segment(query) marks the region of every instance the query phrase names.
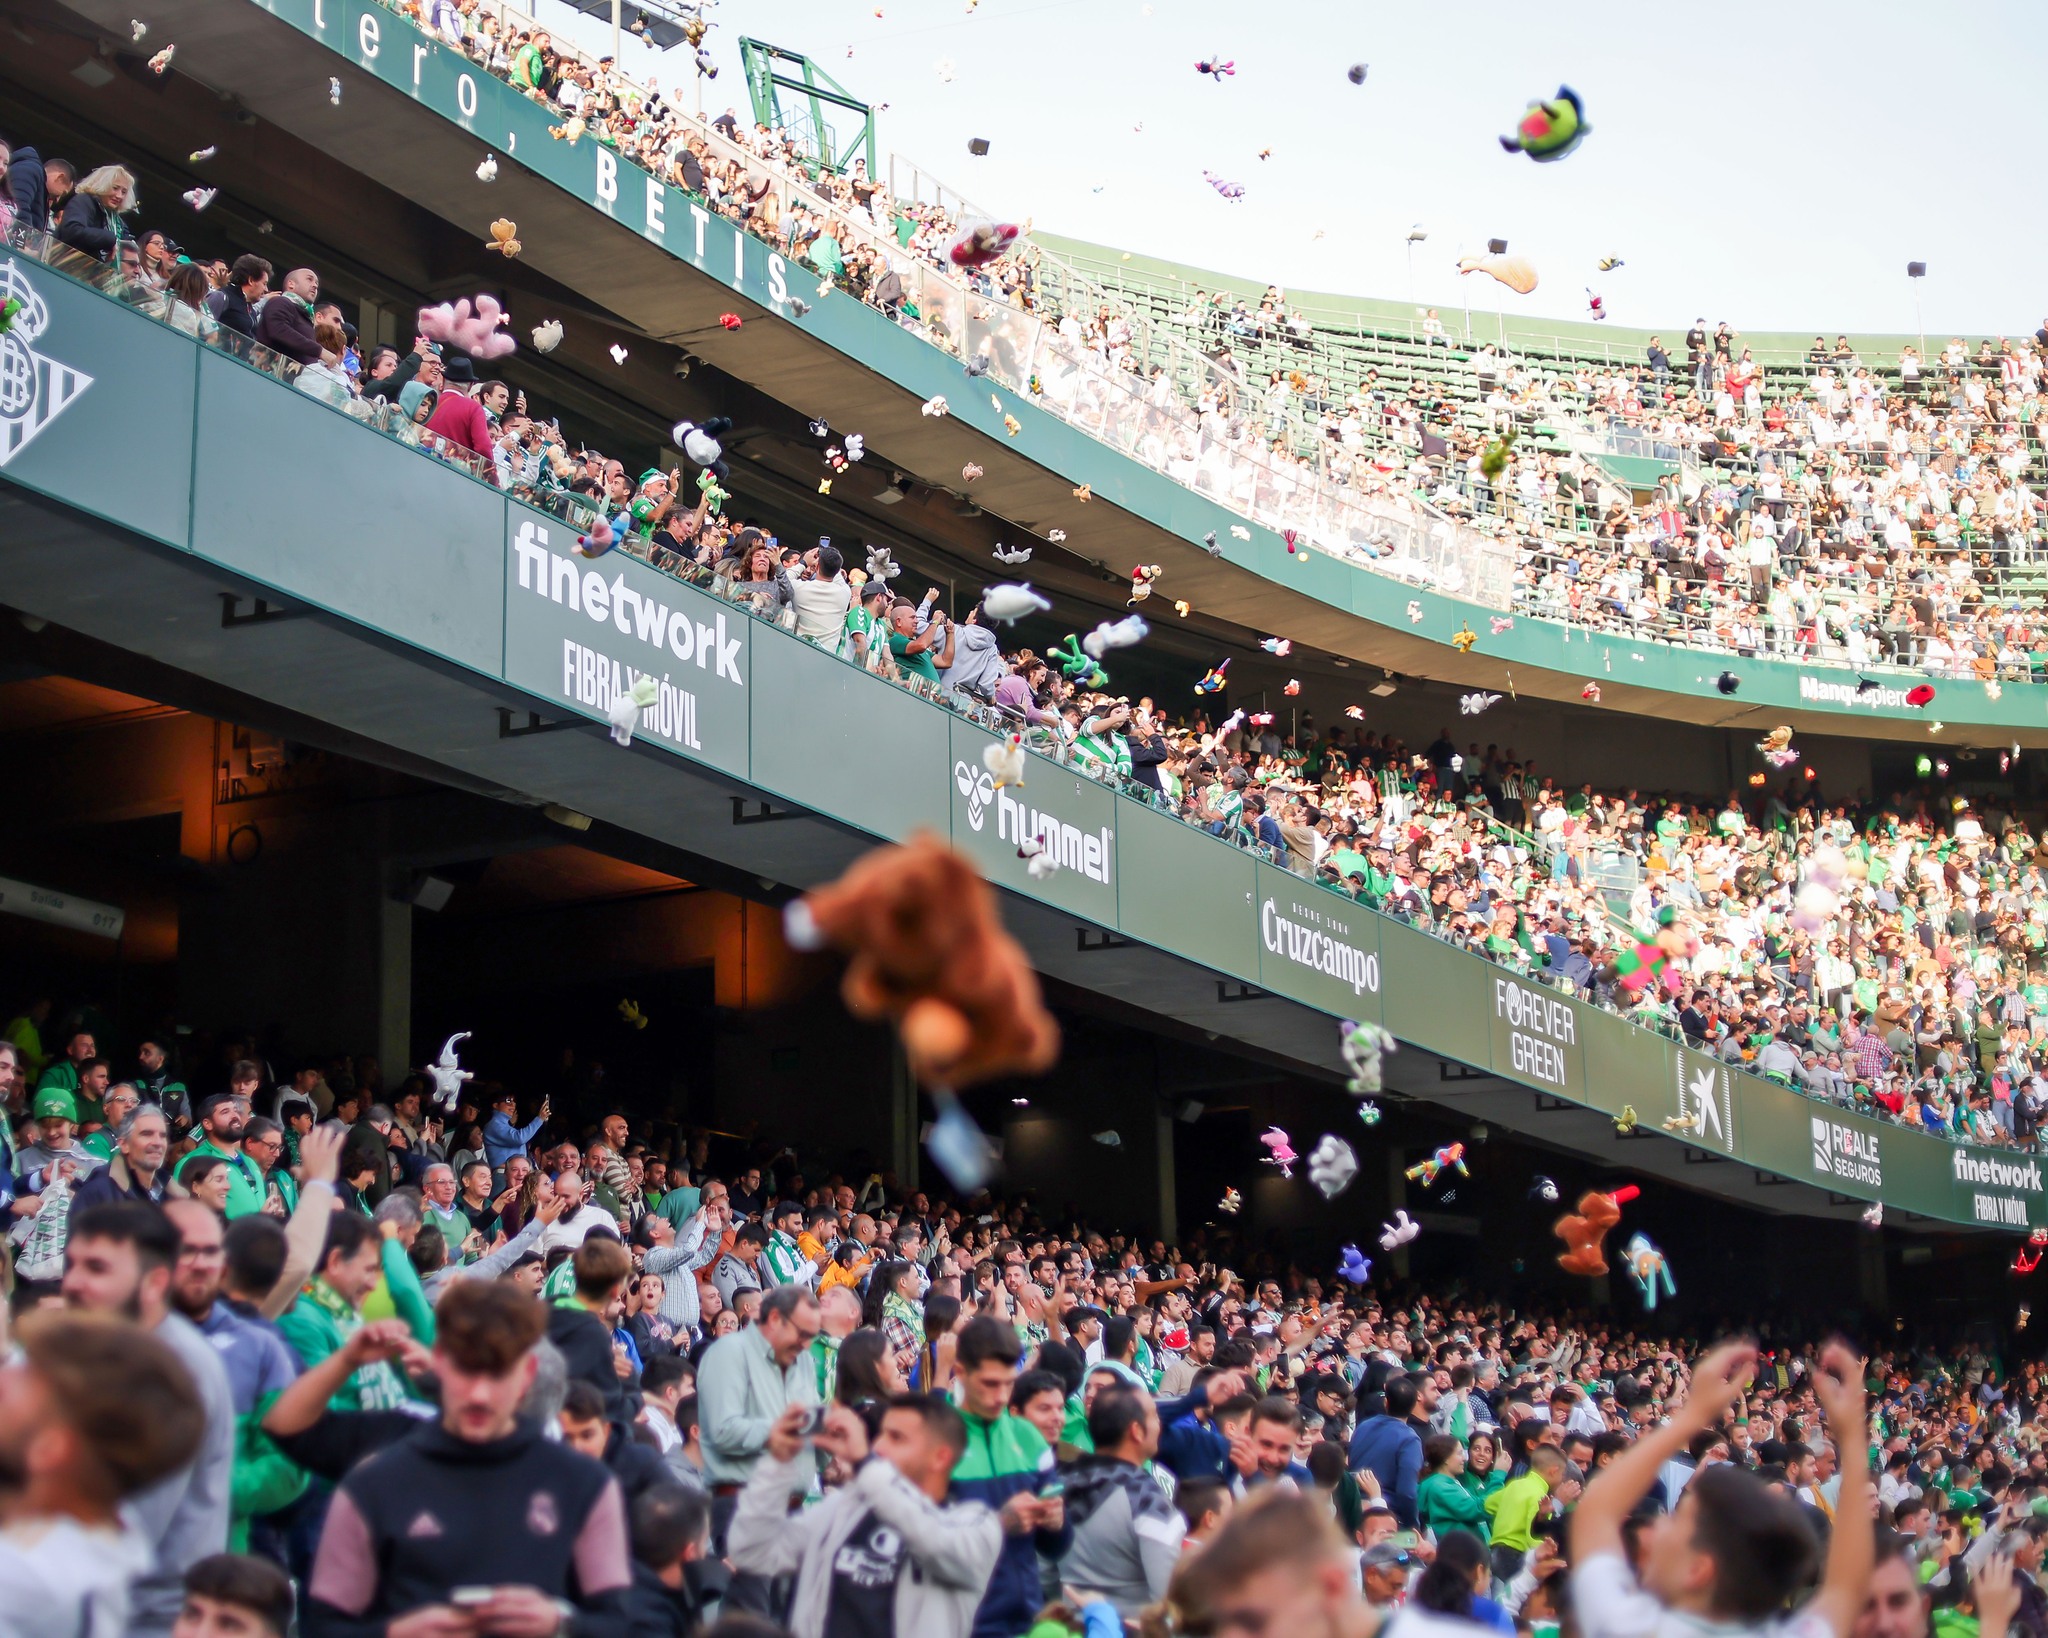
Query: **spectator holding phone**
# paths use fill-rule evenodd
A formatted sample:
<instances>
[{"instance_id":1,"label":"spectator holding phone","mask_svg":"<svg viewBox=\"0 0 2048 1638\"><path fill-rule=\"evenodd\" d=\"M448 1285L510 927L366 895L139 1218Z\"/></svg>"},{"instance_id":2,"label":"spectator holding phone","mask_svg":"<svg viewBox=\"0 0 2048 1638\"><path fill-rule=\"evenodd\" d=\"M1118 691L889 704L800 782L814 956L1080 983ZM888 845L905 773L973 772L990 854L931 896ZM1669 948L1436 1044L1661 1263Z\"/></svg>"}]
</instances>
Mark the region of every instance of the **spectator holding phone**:
<instances>
[{"instance_id":1,"label":"spectator holding phone","mask_svg":"<svg viewBox=\"0 0 2048 1638\"><path fill-rule=\"evenodd\" d=\"M797 1638L849 1638L889 1631L907 1638L967 1638L1002 1547L1002 1529L996 1514L979 1501L948 1501L951 1476L967 1445L967 1429L959 1412L938 1395L903 1394L890 1399L872 1447L860 1417L848 1407L789 1407L776 1421L732 1523L728 1553L736 1569L761 1577L795 1576L787 1624ZM854 1480L795 1517L788 1513L788 1496L803 1485L803 1467L812 1447L856 1469Z\"/></svg>"},{"instance_id":2,"label":"spectator holding phone","mask_svg":"<svg viewBox=\"0 0 2048 1638\"><path fill-rule=\"evenodd\" d=\"M622 1492L605 1466L552 1440L517 1412L540 1367L536 1347L545 1332L547 1310L506 1283L467 1280L449 1290L437 1310L434 1366L441 1390L441 1417L353 1468L335 1492L306 1591L303 1629L307 1638L422 1638L547 1638L570 1631L582 1638L624 1638L631 1575Z\"/></svg>"}]
</instances>

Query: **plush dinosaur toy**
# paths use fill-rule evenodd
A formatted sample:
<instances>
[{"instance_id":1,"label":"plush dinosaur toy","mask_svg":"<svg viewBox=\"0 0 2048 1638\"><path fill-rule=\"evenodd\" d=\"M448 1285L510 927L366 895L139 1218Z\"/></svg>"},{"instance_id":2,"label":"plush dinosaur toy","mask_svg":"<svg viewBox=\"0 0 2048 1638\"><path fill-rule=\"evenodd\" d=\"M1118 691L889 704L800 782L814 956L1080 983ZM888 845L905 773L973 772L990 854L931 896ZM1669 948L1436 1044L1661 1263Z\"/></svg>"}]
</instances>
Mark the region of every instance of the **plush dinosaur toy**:
<instances>
[{"instance_id":1,"label":"plush dinosaur toy","mask_svg":"<svg viewBox=\"0 0 2048 1638\"><path fill-rule=\"evenodd\" d=\"M1109 679L1098 663L1082 649L1079 636L1069 633L1062 644L1050 646L1047 656L1054 661L1064 676L1082 688L1098 690L1106 687Z\"/></svg>"}]
</instances>

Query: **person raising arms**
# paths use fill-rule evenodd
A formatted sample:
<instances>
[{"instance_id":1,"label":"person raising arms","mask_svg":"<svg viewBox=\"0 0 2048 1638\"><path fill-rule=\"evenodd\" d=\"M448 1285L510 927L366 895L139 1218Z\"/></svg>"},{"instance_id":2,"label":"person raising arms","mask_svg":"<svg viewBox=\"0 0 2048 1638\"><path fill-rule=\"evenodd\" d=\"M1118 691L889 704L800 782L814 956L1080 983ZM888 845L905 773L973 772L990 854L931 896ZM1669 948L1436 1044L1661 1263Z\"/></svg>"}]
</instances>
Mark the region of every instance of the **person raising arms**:
<instances>
[{"instance_id":1,"label":"person raising arms","mask_svg":"<svg viewBox=\"0 0 2048 1638\"><path fill-rule=\"evenodd\" d=\"M1811 1572L1817 1544L1797 1502L1729 1464L1700 1470L1686 1487L1675 1510L1649 1523L1640 1542L1641 1579L1630 1574L1623 1544L1623 1522L1648 1492L1661 1465L1732 1408L1757 1366L1757 1349L1748 1343L1725 1343L1698 1362L1688 1396L1666 1423L1623 1452L1588 1485L1571 1519L1571 1595L1583 1638L1670 1638L1711 1623L1724 1635L1783 1631L1791 1638L1849 1638L1865 1602L1875 1554L1867 1454L1868 1436L1861 1364L1843 1343L1832 1341L1823 1350L1811 1384L1841 1458L1841 1488L1820 1588L1788 1619L1783 1612Z\"/></svg>"}]
</instances>

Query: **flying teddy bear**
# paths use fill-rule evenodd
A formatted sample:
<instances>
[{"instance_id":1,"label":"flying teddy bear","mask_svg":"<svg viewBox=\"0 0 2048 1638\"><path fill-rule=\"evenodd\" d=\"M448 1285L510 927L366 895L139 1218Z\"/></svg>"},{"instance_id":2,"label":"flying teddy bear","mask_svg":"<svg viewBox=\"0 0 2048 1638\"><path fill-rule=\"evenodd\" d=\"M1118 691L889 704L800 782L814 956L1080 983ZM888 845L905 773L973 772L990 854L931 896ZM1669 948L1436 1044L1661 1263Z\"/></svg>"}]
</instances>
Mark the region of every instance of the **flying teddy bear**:
<instances>
[{"instance_id":1,"label":"flying teddy bear","mask_svg":"<svg viewBox=\"0 0 2048 1638\"><path fill-rule=\"evenodd\" d=\"M1589 1191L1581 1196L1576 1213L1563 1216L1554 1224L1554 1232L1568 1247L1558 1258L1558 1265L1568 1273L1592 1277L1604 1275L1609 1271L1603 1250L1606 1236L1620 1221L1622 1204L1637 1197L1640 1192L1635 1185L1627 1185L1608 1193Z\"/></svg>"},{"instance_id":2,"label":"flying teddy bear","mask_svg":"<svg viewBox=\"0 0 2048 1638\"><path fill-rule=\"evenodd\" d=\"M516 340L502 328L509 322L509 315L492 295L482 293L472 300L467 298L418 310L415 329L430 341L451 345L481 361L507 356L517 350Z\"/></svg>"},{"instance_id":3,"label":"flying teddy bear","mask_svg":"<svg viewBox=\"0 0 2048 1638\"><path fill-rule=\"evenodd\" d=\"M1058 1027L1043 1005L1038 981L1023 950L1002 928L994 894L969 863L930 832L919 832L903 845L875 849L855 862L841 878L794 901L784 914L789 942L800 950L832 945L850 954L841 992L851 1013L894 1020L911 1070L927 1087L952 1089L1001 1075L1042 1072L1055 1062L1060 1042Z\"/></svg>"}]
</instances>

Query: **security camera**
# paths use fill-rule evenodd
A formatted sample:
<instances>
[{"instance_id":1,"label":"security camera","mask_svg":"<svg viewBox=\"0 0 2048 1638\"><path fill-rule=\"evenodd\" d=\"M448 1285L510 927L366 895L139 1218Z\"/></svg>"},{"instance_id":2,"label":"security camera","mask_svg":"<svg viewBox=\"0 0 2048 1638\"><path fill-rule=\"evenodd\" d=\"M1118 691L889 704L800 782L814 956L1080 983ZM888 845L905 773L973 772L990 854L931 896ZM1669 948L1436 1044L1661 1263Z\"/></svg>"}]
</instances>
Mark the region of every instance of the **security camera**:
<instances>
[{"instance_id":1,"label":"security camera","mask_svg":"<svg viewBox=\"0 0 2048 1638\"><path fill-rule=\"evenodd\" d=\"M672 366L672 376L678 380L685 380L689 378L695 362L688 354L680 355Z\"/></svg>"}]
</instances>

